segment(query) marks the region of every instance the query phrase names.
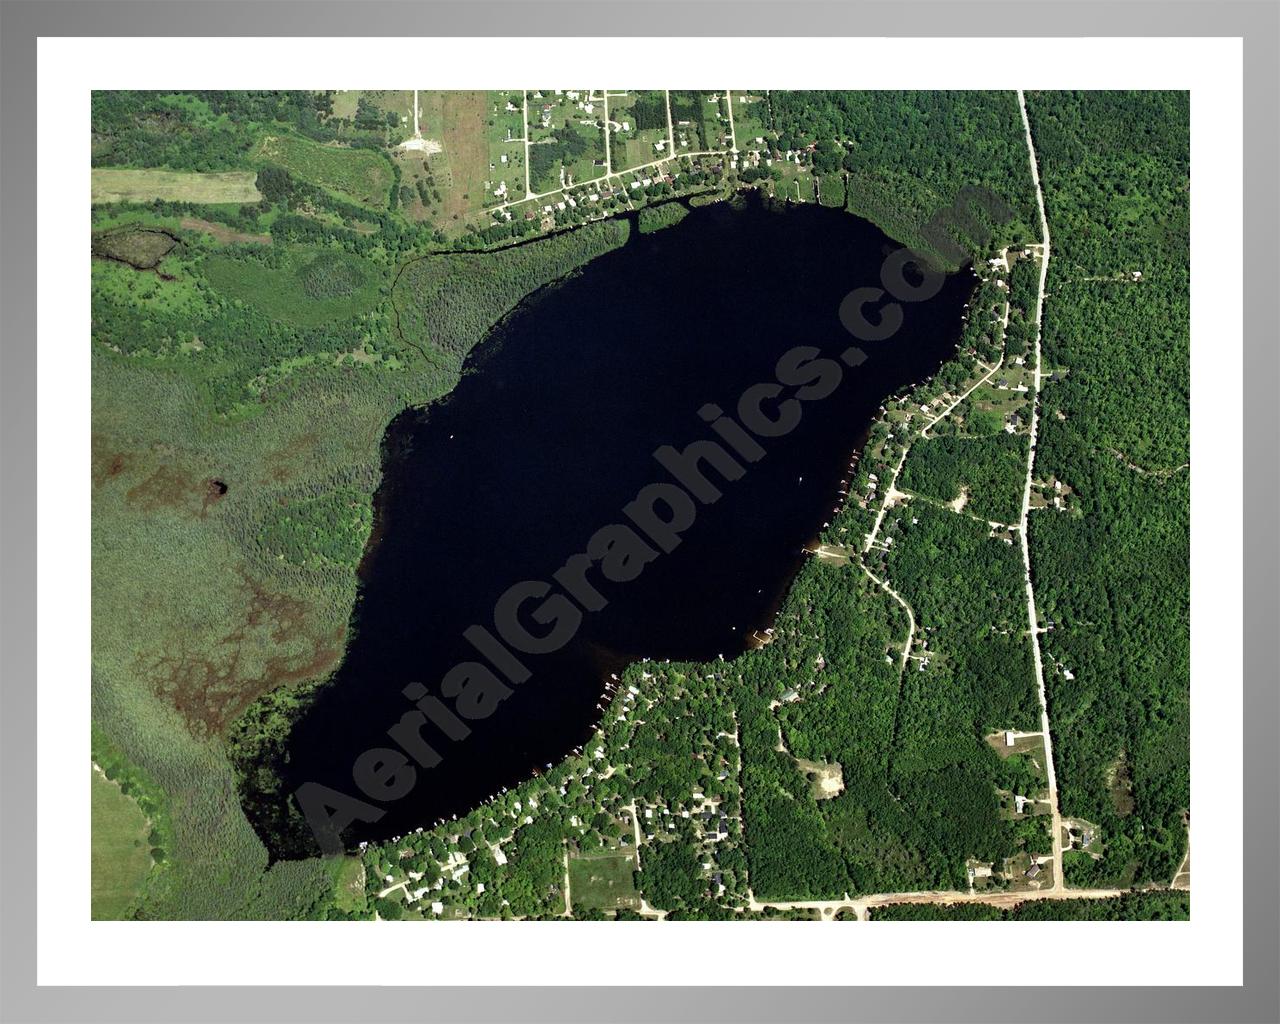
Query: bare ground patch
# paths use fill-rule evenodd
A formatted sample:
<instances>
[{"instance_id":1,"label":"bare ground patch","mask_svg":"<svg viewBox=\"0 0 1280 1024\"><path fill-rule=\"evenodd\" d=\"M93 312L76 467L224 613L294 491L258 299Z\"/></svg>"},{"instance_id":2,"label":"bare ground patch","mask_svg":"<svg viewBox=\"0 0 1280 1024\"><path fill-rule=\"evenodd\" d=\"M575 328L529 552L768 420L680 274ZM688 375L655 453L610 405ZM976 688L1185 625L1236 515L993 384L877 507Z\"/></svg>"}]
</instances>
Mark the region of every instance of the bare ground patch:
<instances>
[{"instance_id":1,"label":"bare ground patch","mask_svg":"<svg viewBox=\"0 0 1280 1024\"><path fill-rule=\"evenodd\" d=\"M1132 813L1136 805L1133 793L1132 777L1127 758L1127 752L1123 751L1107 768L1106 781L1114 809L1119 816L1123 817Z\"/></svg>"},{"instance_id":2,"label":"bare ground patch","mask_svg":"<svg viewBox=\"0 0 1280 1024\"><path fill-rule=\"evenodd\" d=\"M183 229L198 231L209 235L219 242L225 244L241 243L270 245L272 241L271 234L255 234L236 231L228 226L195 217L184 217L179 224Z\"/></svg>"},{"instance_id":3,"label":"bare ground patch","mask_svg":"<svg viewBox=\"0 0 1280 1024\"><path fill-rule=\"evenodd\" d=\"M816 800L831 799L840 794L844 789L842 767L838 762L828 763L812 761L796 758L796 764L810 782L813 796Z\"/></svg>"}]
</instances>

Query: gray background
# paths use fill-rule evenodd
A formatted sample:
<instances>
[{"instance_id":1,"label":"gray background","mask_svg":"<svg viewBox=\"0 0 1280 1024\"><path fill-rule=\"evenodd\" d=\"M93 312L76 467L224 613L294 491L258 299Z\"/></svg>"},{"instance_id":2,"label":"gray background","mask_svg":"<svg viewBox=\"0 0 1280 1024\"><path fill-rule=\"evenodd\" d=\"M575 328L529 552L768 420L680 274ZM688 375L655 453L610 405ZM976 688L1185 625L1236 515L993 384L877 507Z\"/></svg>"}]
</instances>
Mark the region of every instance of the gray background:
<instances>
[{"instance_id":1,"label":"gray background","mask_svg":"<svg viewBox=\"0 0 1280 1024\"><path fill-rule=\"evenodd\" d=\"M1138 1021L1279 1021L1278 815L1277 684L1280 561L1277 557L1278 461L1277 262L1277 98L1280 94L1280 11L1275 2L983 3L616 3L249 2L19 2L0 0L0 389L0 634L4 673L0 691L0 910L0 1014L5 1020L206 1021L484 1020L575 1021L631 1020ZM1019 987L1015 992L990 988L546 988L35 988L35 474L35 343L36 37L45 36L495 35L814 35L850 36L1228 36L1245 38L1245 362L1244 457L1245 706L1244 987L1222 989L1157 987L1177 979L1145 978L1150 988ZM1113 950L1074 947L1067 932L1041 957L1010 942L1017 928L992 934L991 951L1011 954L1039 979L1085 979L1091 956L1123 956L1125 943L1142 941L1141 925L1129 924ZM646 979L661 978L662 964L636 965Z\"/></svg>"}]
</instances>

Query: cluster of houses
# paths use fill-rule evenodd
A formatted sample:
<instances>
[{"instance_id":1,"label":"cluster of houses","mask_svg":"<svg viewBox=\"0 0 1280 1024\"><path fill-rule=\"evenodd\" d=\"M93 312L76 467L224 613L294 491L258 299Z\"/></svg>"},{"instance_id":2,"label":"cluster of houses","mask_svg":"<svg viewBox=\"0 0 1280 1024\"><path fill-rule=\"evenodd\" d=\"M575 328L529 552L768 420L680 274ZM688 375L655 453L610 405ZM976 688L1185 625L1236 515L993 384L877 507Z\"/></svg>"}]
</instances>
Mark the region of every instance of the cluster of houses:
<instances>
[{"instance_id":1,"label":"cluster of houses","mask_svg":"<svg viewBox=\"0 0 1280 1024\"><path fill-rule=\"evenodd\" d=\"M586 117L579 119L581 123L594 124L596 115L596 105L589 92L585 94L578 90L554 90L555 102L541 102L539 110L540 126L549 130L552 126L552 118L557 108L569 104ZM542 92L536 91L531 94L532 100L536 103L547 99ZM508 111L515 108L508 103Z\"/></svg>"},{"instance_id":2,"label":"cluster of houses","mask_svg":"<svg viewBox=\"0 0 1280 1024\"><path fill-rule=\"evenodd\" d=\"M632 177L628 182L620 176L596 178L578 185L569 184L556 200L528 206L522 213L525 221L540 220L545 230L553 228L561 216L584 212L590 218L604 217L608 212L601 206L611 200L622 202L628 201L629 193L637 195L655 184L664 184L674 188L680 176L678 172L664 172ZM514 217L509 206L491 212L496 221L510 222ZM508 198L507 184L504 180L492 194L500 200Z\"/></svg>"}]
</instances>

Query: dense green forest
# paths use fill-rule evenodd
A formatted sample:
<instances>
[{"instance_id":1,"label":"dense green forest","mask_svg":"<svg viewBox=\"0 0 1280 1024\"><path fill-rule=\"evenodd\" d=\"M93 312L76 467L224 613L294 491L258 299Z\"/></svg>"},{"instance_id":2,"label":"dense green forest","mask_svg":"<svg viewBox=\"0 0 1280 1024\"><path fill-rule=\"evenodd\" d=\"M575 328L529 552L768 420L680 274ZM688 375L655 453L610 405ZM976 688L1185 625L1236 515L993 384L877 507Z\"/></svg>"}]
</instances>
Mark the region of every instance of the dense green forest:
<instances>
[{"instance_id":1,"label":"dense green forest","mask_svg":"<svg viewBox=\"0 0 1280 1024\"><path fill-rule=\"evenodd\" d=\"M935 769L971 758L977 735L1002 729L1034 729L1036 706L1022 582L1022 564L1017 547L993 536L986 524L926 505L915 505L901 523L886 563L887 576L915 610L923 639L922 661L909 673L899 747L899 765Z\"/></svg>"},{"instance_id":2,"label":"dense green forest","mask_svg":"<svg viewBox=\"0 0 1280 1024\"><path fill-rule=\"evenodd\" d=\"M1189 809L1189 391L1188 96L1184 93L1136 93L1035 93L1027 99L1040 157L1053 243L1043 353L1046 367L1061 374L1044 388L1037 475L1062 480L1072 489L1067 513L1038 513L1030 520L1033 569L1041 615L1052 627L1044 642L1062 811L1099 824L1105 848L1101 859L1074 857L1065 865L1070 884L1168 883L1182 858L1187 838L1182 815Z\"/></svg>"},{"instance_id":3,"label":"dense green forest","mask_svg":"<svg viewBox=\"0 0 1280 1024\"><path fill-rule=\"evenodd\" d=\"M1025 901L1010 910L979 903L944 905L902 903L873 908L870 913L872 920L986 921L995 920L1022 921L1122 921L1145 920L1190 920L1190 898L1187 892L1134 892L1110 899L1046 899Z\"/></svg>"},{"instance_id":4,"label":"dense green forest","mask_svg":"<svg viewBox=\"0 0 1280 1024\"><path fill-rule=\"evenodd\" d=\"M936 254L936 246L921 232L927 221L953 204L962 186L982 186L1001 198L1012 214L1010 224L998 227L987 220L982 238L960 232L969 247L983 248L995 238L1015 242L1035 240L1037 219L1016 99L1011 92L893 92L772 91L769 95L769 110L779 150L803 150L812 145L815 174L848 173L850 207L922 253ZM987 219L973 211L979 225Z\"/></svg>"},{"instance_id":5,"label":"dense green forest","mask_svg":"<svg viewBox=\"0 0 1280 1024\"><path fill-rule=\"evenodd\" d=\"M610 220L540 241L514 246L489 254L444 254L417 259L403 267L392 294L400 336L428 340L443 353L461 359L478 343L487 331L529 293L567 274L589 260L625 243L630 227L626 221Z\"/></svg>"},{"instance_id":6,"label":"dense green forest","mask_svg":"<svg viewBox=\"0 0 1280 1024\"><path fill-rule=\"evenodd\" d=\"M640 210L637 219L637 228L642 233L650 233L676 224L688 214L688 208L682 202L668 202L653 206L648 206Z\"/></svg>"},{"instance_id":7,"label":"dense green forest","mask_svg":"<svg viewBox=\"0 0 1280 1024\"><path fill-rule=\"evenodd\" d=\"M1002 523L1017 523L1020 513L1027 454L1027 438L1021 434L996 433L985 437L942 437L925 439L913 445L903 469L902 486L904 490L948 502L964 497L963 510L980 518Z\"/></svg>"},{"instance_id":8,"label":"dense green forest","mask_svg":"<svg viewBox=\"0 0 1280 1024\"><path fill-rule=\"evenodd\" d=\"M995 785L1004 778L1000 760L980 738L982 718L1016 713L1031 700L1029 664L1021 663L1015 646L1002 657L1005 679L986 668L977 673L982 691L976 699L962 664L952 670L933 662L925 673L911 667L900 680L898 657L908 627L901 609L854 567L840 569L812 562L797 577L769 645L740 659L741 683L736 694L743 749L744 825L752 889L758 898L798 899L964 885L965 857L995 861L1016 855L1026 841L1015 824L1001 820ZM831 799L815 800L794 758L841 765L845 790ZM971 641L971 648L955 655L983 659L986 644ZM770 707L790 687L799 697L771 712ZM939 513L939 526L962 518ZM935 600L940 599L947 582L937 583ZM969 625L967 636L983 637Z\"/></svg>"},{"instance_id":9,"label":"dense green forest","mask_svg":"<svg viewBox=\"0 0 1280 1024\"><path fill-rule=\"evenodd\" d=\"M1038 261L1026 258L1014 258L1008 280L1009 323L1005 336L1006 350L1009 354L1031 360L1034 352L1034 339L1036 327L1035 314L1035 305L1038 288Z\"/></svg>"}]
</instances>

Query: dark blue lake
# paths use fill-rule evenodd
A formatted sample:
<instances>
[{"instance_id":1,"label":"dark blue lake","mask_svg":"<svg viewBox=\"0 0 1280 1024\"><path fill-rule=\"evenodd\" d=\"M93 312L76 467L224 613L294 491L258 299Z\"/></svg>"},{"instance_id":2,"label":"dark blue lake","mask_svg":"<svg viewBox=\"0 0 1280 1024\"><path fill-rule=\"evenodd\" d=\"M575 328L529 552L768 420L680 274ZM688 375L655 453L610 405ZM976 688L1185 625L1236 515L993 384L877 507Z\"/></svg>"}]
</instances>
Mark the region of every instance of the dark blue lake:
<instances>
[{"instance_id":1,"label":"dark blue lake","mask_svg":"<svg viewBox=\"0 0 1280 1024\"><path fill-rule=\"evenodd\" d=\"M855 287L878 284L884 257L899 246L865 220L811 204L782 208L751 201L696 208L677 226L641 236L527 300L469 358L463 379L448 399L402 415L387 429L375 538L365 558L346 660L291 734L284 771L287 791L312 781L367 801L353 780L353 765L370 748L393 747L386 734L415 703L401 691L412 682L437 695L447 672L460 662L484 661L463 634L474 623L494 629L495 602L519 581L548 581L607 524L629 522L622 509L649 483L673 480L653 452L716 437L698 411L711 402L732 414L750 385L775 380L775 365L787 351L803 344L837 360L854 342L837 315L843 298ZM607 607L584 615L572 641L552 654L518 654L528 674L490 716L466 721L470 735L455 741L432 718L420 735L442 758L434 767L418 767L411 792L383 804L379 821L354 823L343 836L346 845L389 837L467 810L587 741L599 718L598 705L609 675L636 658L709 659L743 652L753 631L767 627L803 553L830 517L852 457L885 397L936 372L956 348L962 311L977 279L967 270L949 277L935 298L904 306L904 326L887 342L857 342L868 356L828 398L803 402L801 423L783 437L757 439L767 453L732 482L707 469L723 497L702 505L678 547L646 564L638 577L621 583L590 576ZM276 856L306 852L271 831L260 807L248 810ZM540 603L532 600L523 608L530 632L548 632L528 616Z\"/></svg>"}]
</instances>

